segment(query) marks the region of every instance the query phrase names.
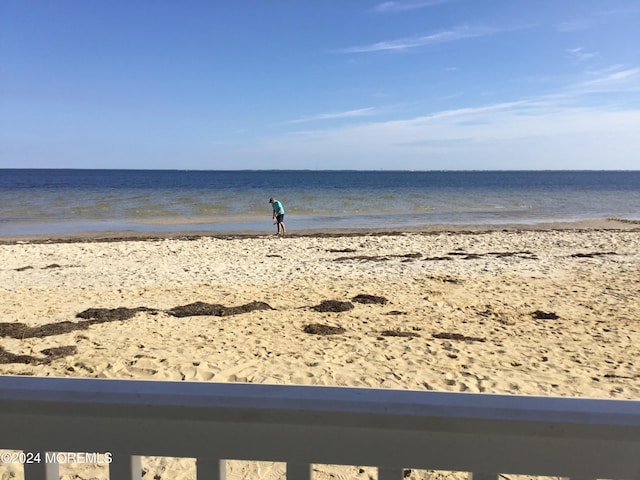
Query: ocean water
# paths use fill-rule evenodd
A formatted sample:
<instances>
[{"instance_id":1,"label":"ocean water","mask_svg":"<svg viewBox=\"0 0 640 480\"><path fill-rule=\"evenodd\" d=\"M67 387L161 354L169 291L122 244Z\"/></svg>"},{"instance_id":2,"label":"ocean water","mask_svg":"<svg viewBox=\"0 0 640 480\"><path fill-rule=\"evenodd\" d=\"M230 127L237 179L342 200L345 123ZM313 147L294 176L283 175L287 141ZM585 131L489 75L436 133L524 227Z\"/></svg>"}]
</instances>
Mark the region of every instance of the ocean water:
<instances>
[{"instance_id":1,"label":"ocean water","mask_svg":"<svg viewBox=\"0 0 640 480\"><path fill-rule=\"evenodd\" d=\"M246 171L114 170L18 169L0 169L0 235L48 234L114 230L155 231L275 232L268 198L274 197L282 201L286 209L285 221L289 231L337 228L396 228L435 225L528 224L614 218L640 220L640 171Z\"/></svg>"}]
</instances>

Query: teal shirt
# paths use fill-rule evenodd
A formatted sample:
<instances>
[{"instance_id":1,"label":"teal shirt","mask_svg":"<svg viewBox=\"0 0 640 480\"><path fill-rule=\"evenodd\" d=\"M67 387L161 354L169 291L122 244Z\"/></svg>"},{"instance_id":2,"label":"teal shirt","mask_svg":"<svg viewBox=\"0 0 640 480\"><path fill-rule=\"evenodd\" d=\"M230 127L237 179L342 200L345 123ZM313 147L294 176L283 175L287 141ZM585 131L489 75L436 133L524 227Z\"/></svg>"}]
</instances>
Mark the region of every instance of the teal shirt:
<instances>
[{"instance_id":1,"label":"teal shirt","mask_svg":"<svg viewBox=\"0 0 640 480\"><path fill-rule=\"evenodd\" d=\"M281 202L276 200L272 205L275 216L286 213L285 212L285 210Z\"/></svg>"}]
</instances>

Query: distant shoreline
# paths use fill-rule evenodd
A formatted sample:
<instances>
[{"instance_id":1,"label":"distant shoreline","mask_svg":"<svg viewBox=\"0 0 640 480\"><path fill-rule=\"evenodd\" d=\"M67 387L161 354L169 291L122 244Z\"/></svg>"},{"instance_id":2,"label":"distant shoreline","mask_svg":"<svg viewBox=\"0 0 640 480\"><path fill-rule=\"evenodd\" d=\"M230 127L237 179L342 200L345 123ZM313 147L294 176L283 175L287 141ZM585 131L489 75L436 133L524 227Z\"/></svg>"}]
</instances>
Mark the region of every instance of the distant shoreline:
<instances>
[{"instance_id":1,"label":"distant shoreline","mask_svg":"<svg viewBox=\"0 0 640 480\"><path fill-rule=\"evenodd\" d=\"M335 237L358 236L382 236L412 234L464 233L475 234L489 233L497 231L560 231L601 230L624 231L640 231L640 220L616 219L611 218L598 220L566 221L525 224L512 223L508 224L435 224L415 227L307 229L287 232L287 237ZM107 231L95 231L43 234L4 235L0 232L0 244L35 243L74 243L136 241L146 241L172 239L223 238L258 238L275 236L275 232L269 231L244 230L226 231L198 230L149 231L127 230L109 230Z\"/></svg>"}]
</instances>

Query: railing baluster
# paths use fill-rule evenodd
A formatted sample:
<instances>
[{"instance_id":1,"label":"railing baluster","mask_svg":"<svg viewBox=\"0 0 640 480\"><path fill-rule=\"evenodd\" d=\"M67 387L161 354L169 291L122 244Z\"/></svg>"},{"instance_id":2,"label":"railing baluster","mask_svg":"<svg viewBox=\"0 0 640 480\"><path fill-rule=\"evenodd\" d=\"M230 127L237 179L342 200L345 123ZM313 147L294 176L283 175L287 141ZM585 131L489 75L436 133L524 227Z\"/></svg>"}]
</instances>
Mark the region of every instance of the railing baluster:
<instances>
[{"instance_id":1,"label":"railing baluster","mask_svg":"<svg viewBox=\"0 0 640 480\"><path fill-rule=\"evenodd\" d=\"M404 477L404 469L400 468L378 467L378 480L402 480Z\"/></svg>"},{"instance_id":2,"label":"railing baluster","mask_svg":"<svg viewBox=\"0 0 640 480\"><path fill-rule=\"evenodd\" d=\"M122 454L114 454L111 464L109 466L109 470L110 480L141 480L142 476L141 457L139 456L126 455Z\"/></svg>"},{"instance_id":3,"label":"railing baluster","mask_svg":"<svg viewBox=\"0 0 640 480\"><path fill-rule=\"evenodd\" d=\"M286 468L286 480L311 480L313 475L313 468L311 464L299 463L294 463L288 462Z\"/></svg>"},{"instance_id":4,"label":"railing baluster","mask_svg":"<svg viewBox=\"0 0 640 480\"><path fill-rule=\"evenodd\" d=\"M39 463L28 463L24 465L24 476L25 480L59 480L59 464L56 462L46 462L47 458L45 452L39 452Z\"/></svg>"},{"instance_id":5,"label":"railing baluster","mask_svg":"<svg viewBox=\"0 0 640 480\"><path fill-rule=\"evenodd\" d=\"M196 462L197 476L197 480L226 480L227 476L226 464L226 460L204 457L201 458L197 458Z\"/></svg>"}]
</instances>

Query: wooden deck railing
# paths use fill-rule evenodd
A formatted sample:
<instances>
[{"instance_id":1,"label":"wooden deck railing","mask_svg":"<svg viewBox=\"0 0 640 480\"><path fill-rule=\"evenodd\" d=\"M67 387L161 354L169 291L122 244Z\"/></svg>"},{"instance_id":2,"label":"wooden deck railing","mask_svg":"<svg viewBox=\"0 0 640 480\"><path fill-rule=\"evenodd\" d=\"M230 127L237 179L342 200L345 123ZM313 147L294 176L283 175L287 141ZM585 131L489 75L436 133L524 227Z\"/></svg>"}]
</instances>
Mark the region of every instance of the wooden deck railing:
<instances>
[{"instance_id":1,"label":"wooden deck railing","mask_svg":"<svg viewBox=\"0 0 640 480\"><path fill-rule=\"evenodd\" d=\"M312 478L312 463L377 466L379 479L401 480L405 468L472 472L473 479L495 479L500 474L550 475L583 479L592 478L640 479L640 401L545 397L335 387L55 378L0 376L0 448L41 453L40 463L25 465L25 480L51 480L58 477L58 464L44 461L46 452L109 453L111 480L141 479L140 455L197 458L197 479L218 480L226 477L225 459L287 462L287 480Z\"/></svg>"}]
</instances>

